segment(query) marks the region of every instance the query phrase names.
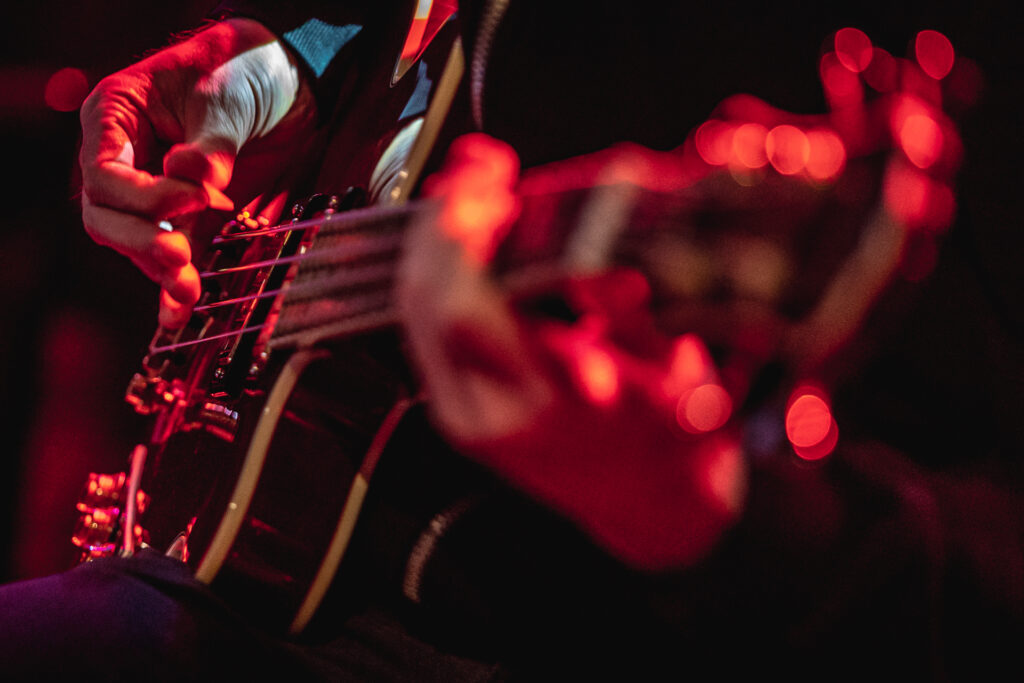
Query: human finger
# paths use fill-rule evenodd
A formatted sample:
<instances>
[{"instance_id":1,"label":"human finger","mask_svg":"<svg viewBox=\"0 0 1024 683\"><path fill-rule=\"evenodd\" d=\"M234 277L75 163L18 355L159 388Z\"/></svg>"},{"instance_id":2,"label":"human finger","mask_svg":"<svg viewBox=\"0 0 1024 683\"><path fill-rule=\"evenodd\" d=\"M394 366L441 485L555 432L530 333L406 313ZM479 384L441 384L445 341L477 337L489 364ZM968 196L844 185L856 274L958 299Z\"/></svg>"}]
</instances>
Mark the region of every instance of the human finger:
<instances>
[{"instance_id":1,"label":"human finger","mask_svg":"<svg viewBox=\"0 0 1024 683\"><path fill-rule=\"evenodd\" d=\"M167 178L189 181L201 187L207 198L210 208L222 210L234 210L233 202L223 194L222 189L227 187L231 179L235 158L235 152L230 142L204 139L174 145L164 157L164 172Z\"/></svg>"},{"instance_id":2,"label":"human finger","mask_svg":"<svg viewBox=\"0 0 1024 683\"><path fill-rule=\"evenodd\" d=\"M86 194L83 198L83 222L86 230L97 243L111 247L129 258L153 281L159 283L166 277L168 271L179 268L188 263L191 253L187 239L180 233L170 233L158 227L156 223L146 218L100 206L94 205Z\"/></svg>"},{"instance_id":3,"label":"human finger","mask_svg":"<svg viewBox=\"0 0 1024 683\"><path fill-rule=\"evenodd\" d=\"M190 317L192 308L198 299L200 292L200 284L197 270L191 263L169 272L167 277L163 280L160 298L159 321L162 326L169 329L176 329L184 325Z\"/></svg>"},{"instance_id":4,"label":"human finger","mask_svg":"<svg viewBox=\"0 0 1024 683\"><path fill-rule=\"evenodd\" d=\"M96 166L83 165L83 190L92 204L158 220L167 219L200 211L208 206L209 201L208 194L202 186L175 178L153 175L118 162L106 162Z\"/></svg>"}]
</instances>

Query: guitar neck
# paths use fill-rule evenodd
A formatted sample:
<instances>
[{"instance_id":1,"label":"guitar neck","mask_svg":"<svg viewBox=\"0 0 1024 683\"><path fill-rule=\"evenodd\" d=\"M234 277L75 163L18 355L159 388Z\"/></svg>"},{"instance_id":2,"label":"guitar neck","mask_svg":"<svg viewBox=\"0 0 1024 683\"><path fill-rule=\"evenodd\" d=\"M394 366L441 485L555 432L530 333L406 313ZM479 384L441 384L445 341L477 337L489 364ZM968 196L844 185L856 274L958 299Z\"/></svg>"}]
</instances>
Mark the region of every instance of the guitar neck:
<instances>
[{"instance_id":1,"label":"guitar neck","mask_svg":"<svg viewBox=\"0 0 1024 683\"><path fill-rule=\"evenodd\" d=\"M316 239L298 256L300 266L285 293L269 344L273 348L308 346L327 339L359 333L391 325L396 322L392 294L395 273L406 229L416 214L424 209L425 201L398 206L374 207L327 215L315 221Z\"/></svg>"},{"instance_id":2,"label":"guitar neck","mask_svg":"<svg viewBox=\"0 0 1024 683\"><path fill-rule=\"evenodd\" d=\"M309 346L328 339L361 333L397 323L393 295L395 273L407 226L432 202L422 200L399 206L372 207L333 214L321 218L267 230L316 226L316 237L307 249L293 257L300 265L283 298L268 344L272 349ZM633 210L638 205L650 206L653 193L626 183L601 187L521 194L518 220L497 253L491 270L511 289L526 288L564 272L587 272L605 268L614 258L613 251L627 226L634 231L637 216Z\"/></svg>"}]
</instances>

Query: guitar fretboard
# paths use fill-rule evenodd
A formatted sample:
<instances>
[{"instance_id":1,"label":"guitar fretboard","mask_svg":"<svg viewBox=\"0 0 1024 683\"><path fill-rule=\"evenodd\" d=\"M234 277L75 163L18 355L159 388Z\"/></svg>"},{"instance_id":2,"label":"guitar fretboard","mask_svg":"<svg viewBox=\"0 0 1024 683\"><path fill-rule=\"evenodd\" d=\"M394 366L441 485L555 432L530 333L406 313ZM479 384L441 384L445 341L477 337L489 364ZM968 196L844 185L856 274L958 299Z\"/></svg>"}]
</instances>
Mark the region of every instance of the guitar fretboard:
<instances>
[{"instance_id":1,"label":"guitar fretboard","mask_svg":"<svg viewBox=\"0 0 1024 683\"><path fill-rule=\"evenodd\" d=\"M391 295L400 247L406 228L419 205L385 210L356 211L332 215L319 224L315 240L305 253L297 275L288 288L270 343L272 347L308 346L324 339L363 332L395 323Z\"/></svg>"},{"instance_id":2,"label":"guitar fretboard","mask_svg":"<svg viewBox=\"0 0 1024 683\"><path fill-rule=\"evenodd\" d=\"M397 320L392 299L395 272L406 228L427 203L423 201L396 207L377 207L334 214L319 220L314 243L297 258L302 264L288 288L269 345L273 348L308 346L327 339L355 334L394 324ZM588 271L607 266L619 236L627 228L636 229L635 206L651 204L650 192L631 185L620 185L521 196L519 219L495 256L494 272L504 275L555 268L566 271Z\"/></svg>"}]
</instances>

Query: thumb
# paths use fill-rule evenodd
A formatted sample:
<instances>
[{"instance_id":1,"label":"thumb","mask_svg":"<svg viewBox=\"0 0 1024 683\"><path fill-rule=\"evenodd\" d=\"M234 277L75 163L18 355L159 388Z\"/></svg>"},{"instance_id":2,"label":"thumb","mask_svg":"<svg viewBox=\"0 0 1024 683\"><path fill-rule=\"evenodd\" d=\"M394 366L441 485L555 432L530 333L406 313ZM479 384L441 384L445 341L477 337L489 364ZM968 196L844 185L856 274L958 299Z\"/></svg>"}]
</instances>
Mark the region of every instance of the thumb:
<instances>
[{"instance_id":1,"label":"thumb","mask_svg":"<svg viewBox=\"0 0 1024 683\"><path fill-rule=\"evenodd\" d=\"M244 145L267 134L275 128L293 107L300 89L299 72L280 43L273 40L234 55L198 80L185 100L183 114L184 142L173 147L165 157L164 170L166 175L205 184L219 190L226 188L231 178L235 157Z\"/></svg>"}]
</instances>

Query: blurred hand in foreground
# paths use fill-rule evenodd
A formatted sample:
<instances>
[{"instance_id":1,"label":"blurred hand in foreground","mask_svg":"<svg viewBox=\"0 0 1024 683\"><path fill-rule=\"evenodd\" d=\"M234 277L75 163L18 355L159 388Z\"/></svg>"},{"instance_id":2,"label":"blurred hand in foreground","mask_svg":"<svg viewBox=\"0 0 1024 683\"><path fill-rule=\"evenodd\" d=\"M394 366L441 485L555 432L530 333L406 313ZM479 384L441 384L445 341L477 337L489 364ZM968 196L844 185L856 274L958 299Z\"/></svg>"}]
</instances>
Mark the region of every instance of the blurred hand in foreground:
<instances>
[{"instance_id":1,"label":"blurred hand in foreground","mask_svg":"<svg viewBox=\"0 0 1024 683\"><path fill-rule=\"evenodd\" d=\"M648 311L647 290L642 276L630 270L564 280L559 287L580 315L574 322L524 313L510 293L502 290L487 265L496 243L515 215L516 200L511 190L518 171L513 151L501 142L475 134L454 143L444 170L427 181L426 192L440 198L440 208L413 227L399 275L398 304L437 424L455 447L570 519L609 552L638 569L657 570L685 566L700 559L741 512L747 476L735 437L725 425L731 409L703 343L691 334L672 340L656 331ZM719 413L691 433L679 426L678 407L696 392L704 392Z\"/></svg>"}]
</instances>

